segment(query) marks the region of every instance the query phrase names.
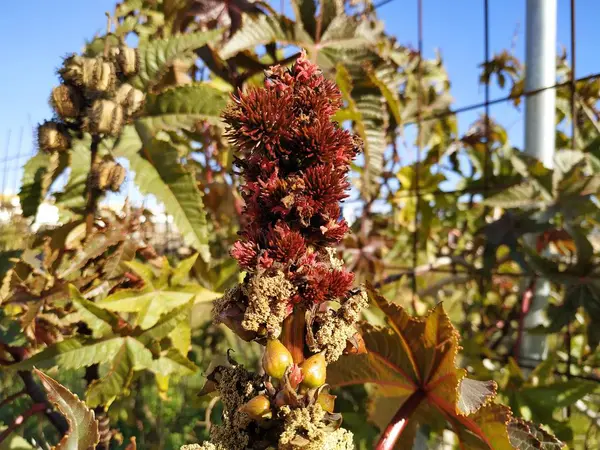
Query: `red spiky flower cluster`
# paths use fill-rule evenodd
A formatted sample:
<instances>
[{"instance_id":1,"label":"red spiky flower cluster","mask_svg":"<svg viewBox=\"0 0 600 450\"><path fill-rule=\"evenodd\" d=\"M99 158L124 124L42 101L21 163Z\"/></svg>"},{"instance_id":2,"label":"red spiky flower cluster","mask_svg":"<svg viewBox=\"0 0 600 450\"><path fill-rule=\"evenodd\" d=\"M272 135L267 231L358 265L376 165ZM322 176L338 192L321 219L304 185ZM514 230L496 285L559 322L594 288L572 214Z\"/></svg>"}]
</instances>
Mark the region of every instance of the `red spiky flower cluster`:
<instances>
[{"instance_id":1,"label":"red spiky flower cluster","mask_svg":"<svg viewBox=\"0 0 600 450\"><path fill-rule=\"evenodd\" d=\"M361 148L360 141L332 120L332 116L342 106L341 94L335 83L324 78L318 67L309 61L303 54L291 68L276 66L268 71L264 89L253 89L238 94L224 114L224 119L228 126L227 134L232 144L238 148L238 156L235 162L245 180L241 190L245 205L245 224L240 232L241 238L234 246L231 254L248 273L282 271L297 290L289 305L304 303L307 307L347 296L354 276L342 267L334 267L327 248L337 245L348 231L348 225L341 216L340 203L347 195L349 164Z\"/></svg>"}]
</instances>

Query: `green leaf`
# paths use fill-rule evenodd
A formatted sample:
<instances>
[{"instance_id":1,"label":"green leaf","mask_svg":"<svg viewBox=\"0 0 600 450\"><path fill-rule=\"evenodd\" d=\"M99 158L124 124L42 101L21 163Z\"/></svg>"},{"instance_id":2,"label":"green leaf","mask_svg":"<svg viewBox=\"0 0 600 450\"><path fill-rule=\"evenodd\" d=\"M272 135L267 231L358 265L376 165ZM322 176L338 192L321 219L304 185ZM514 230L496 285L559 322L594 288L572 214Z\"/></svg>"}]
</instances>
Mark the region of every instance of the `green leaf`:
<instances>
[{"instance_id":1,"label":"green leaf","mask_svg":"<svg viewBox=\"0 0 600 450\"><path fill-rule=\"evenodd\" d=\"M41 151L28 160L23 168L23 172L19 197L23 215L27 217L35 216L38 208L48 191L51 185L64 169L68 158L67 154L63 153L50 155Z\"/></svg>"},{"instance_id":2,"label":"green leaf","mask_svg":"<svg viewBox=\"0 0 600 450\"><path fill-rule=\"evenodd\" d=\"M97 303L100 307L117 312L125 312L136 313L137 317L135 323L143 329L148 329L154 326L159 320L160 316L178 307L187 303L193 298L193 294L184 292L165 290L134 290L132 289L119 291L106 298Z\"/></svg>"},{"instance_id":3,"label":"green leaf","mask_svg":"<svg viewBox=\"0 0 600 450\"><path fill-rule=\"evenodd\" d=\"M130 83L141 90L158 82L158 76L176 59L184 55L188 52L199 48L207 44L215 41L221 34L222 30L213 30L209 31L184 34L170 37L166 39L152 39L145 42L141 43L138 49L140 64L138 75Z\"/></svg>"},{"instance_id":4,"label":"green leaf","mask_svg":"<svg viewBox=\"0 0 600 450\"><path fill-rule=\"evenodd\" d=\"M138 137L131 134L133 130L129 128L127 138L121 141L123 145L118 144L113 151L119 156L127 157L130 162L130 169L135 172L135 180L142 194L154 194L157 199L163 203L168 213L172 215L174 221L186 244L196 248L204 261L209 261L210 257L208 242L208 232L206 218L202 200L202 195L192 174L186 171L180 163L177 149L172 144L162 141L153 141L144 146L144 158L136 150L142 147Z\"/></svg>"},{"instance_id":5,"label":"green leaf","mask_svg":"<svg viewBox=\"0 0 600 450\"><path fill-rule=\"evenodd\" d=\"M133 338L129 337L124 339L122 346L117 352L106 373L100 378L92 382L89 386L86 392L86 401L90 407L94 407L102 405L109 406L118 396L123 394L128 388L135 371L147 368L152 367L153 363L151 352L139 341Z\"/></svg>"},{"instance_id":6,"label":"green leaf","mask_svg":"<svg viewBox=\"0 0 600 450\"><path fill-rule=\"evenodd\" d=\"M167 314L163 315L155 325L142 333L136 338L145 345L149 345L154 340L159 341L177 329L182 323L189 322L189 314L193 303L191 300L189 303L174 309Z\"/></svg>"},{"instance_id":7,"label":"green leaf","mask_svg":"<svg viewBox=\"0 0 600 450\"><path fill-rule=\"evenodd\" d=\"M316 39L316 34L317 22L316 18L317 4L316 0L292 0L291 4L294 10L296 21L313 39Z\"/></svg>"},{"instance_id":8,"label":"green leaf","mask_svg":"<svg viewBox=\"0 0 600 450\"><path fill-rule=\"evenodd\" d=\"M98 363L98 364L112 361L123 344L125 338L118 336L99 339L87 339L79 337L72 338L59 342L47 347L43 350L27 359L7 367L13 370L30 370L35 367L44 368L50 368L55 366L59 366L63 369L76 369L89 366Z\"/></svg>"},{"instance_id":9,"label":"green leaf","mask_svg":"<svg viewBox=\"0 0 600 450\"><path fill-rule=\"evenodd\" d=\"M44 388L48 394L48 398L60 411L65 417L69 425L69 429L55 448L57 450L87 450L95 448L100 438L98 427L98 423L95 419L94 412L89 410L86 406L85 403L63 386L37 369L33 370L41 381Z\"/></svg>"},{"instance_id":10,"label":"green leaf","mask_svg":"<svg viewBox=\"0 0 600 450\"><path fill-rule=\"evenodd\" d=\"M192 130L199 121L206 120L217 125L220 121L220 114L227 104L228 98L227 94L220 90L213 87L207 83L198 83L188 85L172 87L157 95L149 95L146 100L145 115L137 121L138 130L142 124L144 133L154 135L160 130L177 130L182 128Z\"/></svg>"},{"instance_id":11,"label":"green leaf","mask_svg":"<svg viewBox=\"0 0 600 450\"><path fill-rule=\"evenodd\" d=\"M177 286L182 284L189 278L189 274L193 267L199 254L195 254L179 262L172 272L170 282L171 286Z\"/></svg>"},{"instance_id":12,"label":"green leaf","mask_svg":"<svg viewBox=\"0 0 600 450\"><path fill-rule=\"evenodd\" d=\"M240 52L247 50L251 50L260 45L266 45L273 42L277 42L284 45L288 44L300 47L304 47L304 42L300 41L312 42L310 36L302 31L298 36L293 22L284 16L270 15L261 15L256 17L245 16L243 25L226 43L220 50L219 55L224 59L228 59Z\"/></svg>"},{"instance_id":13,"label":"green leaf","mask_svg":"<svg viewBox=\"0 0 600 450\"><path fill-rule=\"evenodd\" d=\"M361 177L361 190L367 198L374 194L374 190L377 185L379 176L383 167L383 156L387 146L385 132L387 125L387 114L382 96L370 90L363 91L358 93L353 89L352 79L348 70L343 64L337 64L336 82L342 94L342 98L346 101L353 120L356 131L363 141L365 162Z\"/></svg>"},{"instance_id":14,"label":"green leaf","mask_svg":"<svg viewBox=\"0 0 600 450\"><path fill-rule=\"evenodd\" d=\"M107 335L118 327L119 318L114 314L106 310L99 307L93 302L86 300L75 286L69 284L69 289L70 297L74 304L81 318L88 326L92 331L94 337L99 338Z\"/></svg>"},{"instance_id":15,"label":"green leaf","mask_svg":"<svg viewBox=\"0 0 600 450\"><path fill-rule=\"evenodd\" d=\"M484 200L484 203L489 206L504 208L532 208L539 207L543 204L539 196L538 192L530 182L524 182L519 184L511 186L492 196Z\"/></svg>"},{"instance_id":16,"label":"green leaf","mask_svg":"<svg viewBox=\"0 0 600 450\"><path fill-rule=\"evenodd\" d=\"M83 212L85 201L85 195L88 176L90 168L90 154L91 138L88 134L82 139L73 139L71 148L69 152L70 156L70 174L67 182L61 193L56 194L57 204L65 209Z\"/></svg>"},{"instance_id":17,"label":"green leaf","mask_svg":"<svg viewBox=\"0 0 600 450\"><path fill-rule=\"evenodd\" d=\"M153 372L161 375L165 377L175 374L182 375L190 375L196 372L198 368L195 364L184 356L176 348L170 348L165 355L160 356L158 359L152 361L152 364L149 369Z\"/></svg>"}]
</instances>

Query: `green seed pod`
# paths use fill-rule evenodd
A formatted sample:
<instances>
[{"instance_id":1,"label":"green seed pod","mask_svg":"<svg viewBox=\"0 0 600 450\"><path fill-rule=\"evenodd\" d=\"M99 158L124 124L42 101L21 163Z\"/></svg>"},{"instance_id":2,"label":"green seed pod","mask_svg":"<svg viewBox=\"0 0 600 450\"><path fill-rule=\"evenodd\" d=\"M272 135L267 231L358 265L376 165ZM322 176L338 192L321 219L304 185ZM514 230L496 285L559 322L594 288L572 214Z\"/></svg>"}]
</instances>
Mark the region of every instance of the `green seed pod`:
<instances>
[{"instance_id":1,"label":"green seed pod","mask_svg":"<svg viewBox=\"0 0 600 450\"><path fill-rule=\"evenodd\" d=\"M325 383L326 377L326 361L323 353L318 353L305 360L299 365L302 370L303 378L301 385L308 388L316 388L321 386Z\"/></svg>"},{"instance_id":2,"label":"green seed pod","mask_svg":"<svg viewBox=\"0 0 600 450\"><path fill-rule=\"evenodd\" d=\"M258 395L250 400L244 405L240 409L241 411L246 413L251 419L255 420L259 420L268 418L272 417L269 399L264 395Z\"/></svg>"},{"instance_id":3,"label":"green seed pod","mask_svg":"<svg viewBox=\"0 0 600 450\"><path fill-rule=\"evenodd\" d=\"M82 100L76 88L72 86L61 84L53 89L50 100L51 105L61 119L70 119L78 117L81 111Z\"/></svg>"},{"instance_id":4,"label":"green seed pod","mask_svg":"<svg viewBox=\"0 0 600 450\"><path fill-rule=\"evenodd\" d=\"M115 95L115 101L123 106L126 116L132 116L142 108L145 99L145 95L142 91L135 88L129 84L123 83L118 89Z\"/></svg>"},{"instance_id":5,"label":"green seed pod","mask_svg":"<svg viewBox=\"0 0 600 450\"><path fill-rule=\"evenodd\" d=\"M123 108L112 100L97 99L93 104L88 114L87 129L91 134L104 134L116 136L120 133L124 122L124 117Z\"/></svg>"},{"instance_id":6,"label":"green seed pod","mask_svg":"<svg viewBox=\"0 0 600 450\"><path fill-rule=\"evenodd\" d=\"M110 176L108 188L113 192L117 192L120 188L126 176L126 169L119 164L115 164L110 173Z\"/></svg>"},{"instance_id":7,"label":"green seed pod","mask_svg":"<svg viewBox=\"0 0 600 450\"><path fill-rule=\"evenodd\" d=\"M55 121L47 121L37 127L37 138L39 147L44 151L49 153L67 151L70 147L71 138L64 125Z\"/></svg>"},{"instance_id":8,"label":"green seed pod","mask_svg":"<svg viewBox=\"0 0 600 450\"><path fill-rule=\"evenodd\" d=\"M282 379L288 367L293 364L293 359L291 354L285 346L277 339L269 339L267 342L264 354L263 353L262 364L265 371L268 375L276 379Z\"/></svg>"},{"instance_id":9,"label":"green seed pod","mask_svg":"<svg viewBox=\"0 0 600 450\"><path fill-rule=\"evenodd\" d=\"M139 56L136 48L132 48L124 45L119 48L118 54L117 52L116 57L120 71L126 76L128 77L137 73L139 69Z\"/></svg>"}]
</instances>

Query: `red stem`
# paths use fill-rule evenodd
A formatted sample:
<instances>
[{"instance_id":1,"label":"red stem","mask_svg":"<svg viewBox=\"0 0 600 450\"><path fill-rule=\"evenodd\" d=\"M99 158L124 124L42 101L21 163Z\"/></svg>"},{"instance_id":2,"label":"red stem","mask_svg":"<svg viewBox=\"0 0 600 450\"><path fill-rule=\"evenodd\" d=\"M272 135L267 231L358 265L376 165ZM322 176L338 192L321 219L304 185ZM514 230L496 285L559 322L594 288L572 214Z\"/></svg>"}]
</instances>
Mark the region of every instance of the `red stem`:
<instances>
[{"instance_id":1,"label":"red stem","mask_svg":"<svg viewBox=\"0 0 600 450\"><path fill-rule=\"evenodd\" d=\"M300 364L304 359L305 326L306 328L305 310L302 308L297 308L284 320L282 334L282 342L292 355L293 360L295 364Z\"/></svg>"},{"instance_id":2,"label":"red stem","mask_svg":"<svg viewBox=\"0 0 600 450\"><path fill-rule=\"evenodd\" d=\"M395 414L384 431L374 450L392 450L394 447L398 439L406 427L410 417L418 407L426 396L426 392L420 389L412 394L402 405Z\"/></svg>"},{"instance_id":3,"label":"red stem","mask_svg":"<svg viewBox=\"0 0 600 450\"><path fill-rule=\"evenodd\" d=\"M20 426L25 423L26 420L32 416L38 413L46 411L46 405L42 403L35 404L29 409L22 414L17 417L0 435L0 444L14 431Z\"/></svg>"},{"instance_id":4,"label":"red stem","mask_svg":"<svg viewBox=\"0 0 600 450\"><path fill-rule=\"evenodd\" d=\"M536 279L533 278L523 294L521 305L521 309L518 324L518 332L517 337L513 351L514 358L518 361L520 354L520 348L524 331L524 323L525 317L528 313L531 306L533 295L533 291L535 288Z\"/></svg>"}]
</instances>

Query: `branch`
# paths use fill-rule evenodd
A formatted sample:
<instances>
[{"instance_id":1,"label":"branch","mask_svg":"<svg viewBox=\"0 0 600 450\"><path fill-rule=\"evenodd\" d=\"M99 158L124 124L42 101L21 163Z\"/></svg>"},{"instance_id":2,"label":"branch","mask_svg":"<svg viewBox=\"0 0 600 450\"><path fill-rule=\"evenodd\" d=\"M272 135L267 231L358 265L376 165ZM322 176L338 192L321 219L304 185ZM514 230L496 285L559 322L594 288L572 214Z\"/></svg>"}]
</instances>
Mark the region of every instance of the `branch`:
<instances>
[{"instance_id":1,"label":"branch","mask_svg":"<svg viewBox=\"0 0 600 450\"><path fill-rule=\"evenodd\" d=\"M429 295L434 295L443 287L449 284L462 284L467 282L471 280L471 277L467 275L458 275L446 277L421 290L417 292L417 295L420 299Z\"/></svg>"},{"instance_id":2,"label":"branch","mask_svg":"<svg viewBox=\"0 0 600 450\"><path fill-rule=\"evenodd\" d=\"M42 403L36 403L30 408L22 414L17 417L0 435L0 444L14 431L23 424L24 424L27 419L36 414L42 412L46 410L46 405Z\"/></svg>"},{"instance_id":3,"label":"branch","mask_svg":"<svg viewBox=\"0 0 600 450\"><path fill-rule=\"evenodd\" d=\"M0 411L1 409L1 408L17 398L28 393L24 389L16 393L10 395L2 401L0 403Z\"/></svg>"},{"instance_id":4,"label":"branch","mask_svg":"<svg viewBox=\"0 0 600 450\"><path fill-rule=\"evenodd\" d=\"M426 396L426 392L420 389L412 394L402 405L395 414L386 428L375 448L375 450L392 450L407 424L410 417L418 407Z\"/></svg>"}]
</instances>

